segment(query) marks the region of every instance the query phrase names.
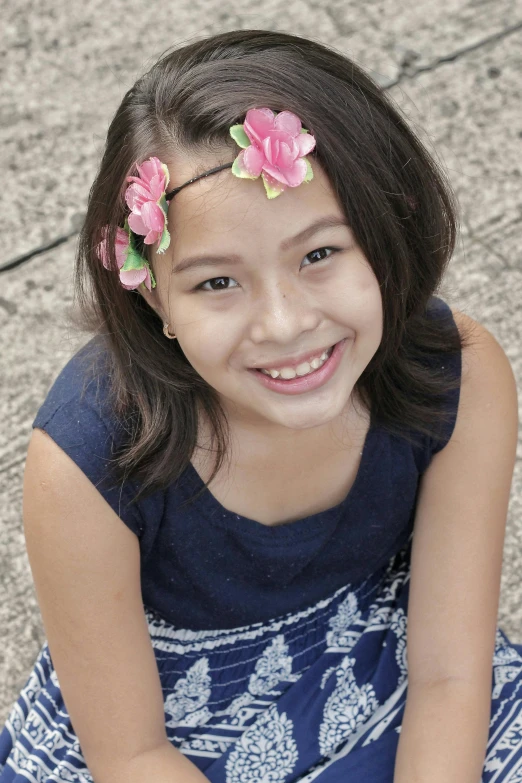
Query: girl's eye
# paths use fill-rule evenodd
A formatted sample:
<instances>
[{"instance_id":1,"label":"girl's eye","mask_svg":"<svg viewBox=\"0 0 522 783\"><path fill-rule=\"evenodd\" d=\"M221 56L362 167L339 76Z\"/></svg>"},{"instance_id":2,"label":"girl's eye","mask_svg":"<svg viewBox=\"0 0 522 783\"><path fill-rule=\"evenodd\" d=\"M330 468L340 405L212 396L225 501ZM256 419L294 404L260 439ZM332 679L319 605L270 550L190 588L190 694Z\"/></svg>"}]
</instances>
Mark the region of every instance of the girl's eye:
<instances>
[{"instance_id":1,"label":"girl's eye","mask_svg":"<svg viewBox=\"0 0 522 783\"><path fill-rule=\"evenodd\" d=\"M196 290L216 291L223 290L228 290L232 287L237 287L228 285L231 281L235 283L236 281L229 277L216 277L203 282L200 285L196 286Z\"/></svg>"},{"instance_id":2,"label":"girl's eye","mask_svg":"<svg viewBox=\"0 0 522 783\"><path fill-rule=\"evenodd\" d=\"M333 253L338 252L339 248L331 247L323 247L310 252L304 257L305 262L307 259L312 263L324 260L330 257Z\"/></svg>"}]
</instances>

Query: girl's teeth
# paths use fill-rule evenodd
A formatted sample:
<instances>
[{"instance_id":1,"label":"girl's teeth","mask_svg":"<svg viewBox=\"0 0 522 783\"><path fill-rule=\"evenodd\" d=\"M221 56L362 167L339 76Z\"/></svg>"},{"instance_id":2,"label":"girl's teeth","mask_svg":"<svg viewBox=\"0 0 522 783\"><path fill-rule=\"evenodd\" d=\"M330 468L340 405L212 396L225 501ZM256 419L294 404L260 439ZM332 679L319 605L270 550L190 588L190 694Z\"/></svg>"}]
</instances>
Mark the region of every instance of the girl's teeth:
<instances>
[{"instance_id":1,"label":"girl's teeth","mask_svg":"<svg viewBox=\"0 0 522 783\"><path fill-rule=\"evenodd\" d=\"M297 367L295 371L298 377L306 374L310 372L311 371L311 367L310 363L306 362L304 362Z\"/></svg>"},{"instance_id":2,"label":"girl's teeth","mask_svg":"<svg viewBox=\"0 0 522 783\"><path fill-rule=\"evenodd\" d=\"M321 367L328 358L330 354L331 349L328 350L323 352L319 358L315 358L308 362L304 362L294 369L292 368L282 368L281 370L269 369L271 370L261 369L264 374L269 375L273 378L277 378L279 377L286 380L292 379L298 376L303 376Z\"/></svg>"}]
</instances>

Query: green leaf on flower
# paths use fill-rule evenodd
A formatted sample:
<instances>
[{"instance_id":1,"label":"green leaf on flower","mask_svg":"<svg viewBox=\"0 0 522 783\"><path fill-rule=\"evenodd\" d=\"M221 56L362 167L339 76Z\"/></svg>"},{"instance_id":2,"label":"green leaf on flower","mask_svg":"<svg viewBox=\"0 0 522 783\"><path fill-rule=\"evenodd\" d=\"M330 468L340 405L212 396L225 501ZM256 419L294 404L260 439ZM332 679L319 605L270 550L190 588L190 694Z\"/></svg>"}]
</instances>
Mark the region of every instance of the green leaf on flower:
<instances>
[{"instance_id":1,"label":"green leaf on flower","mask_svg":"<svg viewBox=\"0 0 522 783\"><path fill-rule=\"evenodd\" d=\"M309 131L307 129L303 128L302 127L300 132L303 133L308 133Z\"/></svg>"},{"instance_id":2,"label":"green leaf on flower","mask_svg":"<svg viewBox=\"0 0 522 783\"><path fill-rule=\"evenodd\" d=\"M146 261L139 253L136 249L131 243L129 246L125 263L120 271L124 271L125 272L129 271L142 269L145 265Z\"/></svg>"},{"instance_id":3,"label":"green leaf on flower","mask_svg":"<svg viewBox=\"0 0 522 783\"><path fill-rule=\"evenodd\" d=\"M163 254L170 244L170 234L165 224L164 230L157 251L158 254Z\"/></svg>"},{"instance_id":4,"label":"green leaf on flower","mask_svg":"<svg viewBox=\"0 0 522 783\"><path fill-rule=\"evenodd\" d=\"M165 186L166 187L168 186L170 177L167 165L162 163L161 166L166 179Z\"/></svg>"},{"instance_id":5,"label":"green leaf on flower","mask_svg":"<svg viewBox=\"0 0 522 783\"><path fill-rule=\"evenodd\" d=\"M147 262L146 265L149 271L151 282L151 288L155 288L156 286L156 281L151 268L149 264ZM141 284L144 285L144 283Z\"/></svg>"},{"instance_id":6,"label":"green leaf on flower","mask_svg":"<svg viewBox=\"0 0 522 783\"><path fill-rule=\"evenodd\" d=\"M307 172L305 176L303 182L308 182L312 180L313 178L313 172L312 167L309 161L305 156L303 159L305 161L307 168Z\"/></svg>"},{"instance_id":7,"label":"green leaf on flower","mask_svg":"<svg viewBox=\"0 0 522 783\"><path fill-rule=\"evenodd\" d=\"M166 199L166 195L164 192L163 194L160 199L159 198L158 204L166 216L167 216L168 210L168 205Z\"/></svg>"},{"instance_id":8,"label":"green leaf on flower","mask_svg":"<svg viewBox=\"0 0 522 783\"><path fill-rule=\"evenodd\" d=\"M276 198L278 196L282 193L284 188L276 188L269 184L265 178L264 174L262 173L263 182L267 196L270 199Z\"/></svg>"},{"instance_id":9,"label":"green leaf on flower","mask_svg":"<svg viewBox=\"0 0 522 783\"><path fill-rule=\"evenodd\" d=\"M126 220L126 225L128 229L129 241L129 246L136 250L136 234L134 234L128 225L128 223Z\"/></svg>"},{"instance_id":10,"label":"green leaf on flower","mask_svg":"<svg viewBox=\"0 0 522 783\"><path fill-rule=\"evenodd\" d=\"M257 177L250 174L240 167L238 160L239 156L235 158L232 166L231 171L235 176L240 178L257 179Z\"/></svg>"},{"instance_id":11,"label":"green leaf on flower","mask_svg":"<svg viewBox=\"0 0 522 783\"><path fill-rule=\"evenodd\" d=\"M242 124L232 125L229 132L232 137L237 144L242 148L247 148L251 143L244 129Z\"/></svg>"}]
</instances>

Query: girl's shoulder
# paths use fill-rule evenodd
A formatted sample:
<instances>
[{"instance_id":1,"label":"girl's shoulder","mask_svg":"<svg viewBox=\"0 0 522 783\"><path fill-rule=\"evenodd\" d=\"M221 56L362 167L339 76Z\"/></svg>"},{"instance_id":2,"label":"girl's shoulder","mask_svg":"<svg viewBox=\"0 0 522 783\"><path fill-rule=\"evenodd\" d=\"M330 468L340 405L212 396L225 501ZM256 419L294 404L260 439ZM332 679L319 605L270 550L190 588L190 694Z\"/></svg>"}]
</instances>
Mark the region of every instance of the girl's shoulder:
<instances>
[{"instance_id":1,"label":"girl's shoulder","mask_svg":"<svg viewBox=\"0 0 522 783\"><path fill-rule=\"evenodd\" d=\"M95 413L111 429L116 422L110 412L109 400L110 358L102 340L96 337L88 341L64 366L52 384L31 426L42 428L65 409L71 412L85 409Z\"/></svg>"},{"instance_id":2,"label":"girl's shoulder","mask_svg":"<svg viewBox=\"0 0 522 783\"><path fill-rule=\"evenodd\" d=\"M96 337L84 345L65 365L53 383L31 426L45 431L66 454L76 463L122 520L140 537L143 532L144 522L140 504L132 504L138 488L131 480L120 482L114 478L113 469L117 450L125 433L122 423L115 417L111 409L109 392L111 367L110 356L101 339Z\"/></svg>"}]
</instances>

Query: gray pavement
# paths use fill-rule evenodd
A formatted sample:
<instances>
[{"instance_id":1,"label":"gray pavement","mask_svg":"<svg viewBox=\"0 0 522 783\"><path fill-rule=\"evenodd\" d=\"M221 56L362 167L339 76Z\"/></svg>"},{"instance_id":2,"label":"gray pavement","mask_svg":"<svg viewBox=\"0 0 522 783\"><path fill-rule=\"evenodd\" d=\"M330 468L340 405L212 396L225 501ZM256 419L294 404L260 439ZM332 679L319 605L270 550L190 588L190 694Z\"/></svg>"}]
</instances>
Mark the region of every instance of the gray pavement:
<instances>
[{"instance_id":1,"label":"gray pavement","mask_svg":"<svg viewBox=\"0 0 522 783\"><path fill-rule=\"evenodd\" d=\"M20 0L2 10L3 36L1 58L0 131L3 179L0 215L0 265L75 230L84 211L88 190L94 177L107 125L123 94L163 50L197 36L238 28L263 28L299 33L333 45L367 69L389 92L424 141L446 169L457 192L461 208L461 229L458 247L439 295L486 326L503 346L512 363L522 400L522 0L451 0L438 4L424 0L398 5L390 0L328 0L323 4L309 0L266 0L263 4L225 0L182 0L168 4L133 0L53 1ZM72 274L76 235L57 247L0 276L1 379L0 484L0 583L3 588L0 613L4 642L0 651L0 722L4 721L33 664L45 637L25 548L21 513L23 465L33 418L57 372L87 338L74 332L66 320L72 304ZM522 643L522 441L520 437L508 515L498 622L513 641Z\"/></svg>"}]
</instances>

